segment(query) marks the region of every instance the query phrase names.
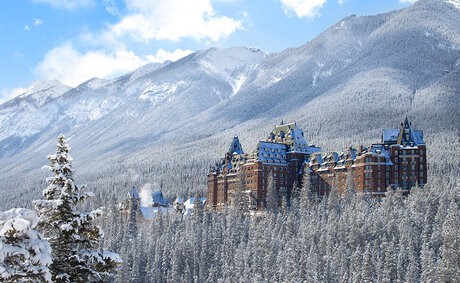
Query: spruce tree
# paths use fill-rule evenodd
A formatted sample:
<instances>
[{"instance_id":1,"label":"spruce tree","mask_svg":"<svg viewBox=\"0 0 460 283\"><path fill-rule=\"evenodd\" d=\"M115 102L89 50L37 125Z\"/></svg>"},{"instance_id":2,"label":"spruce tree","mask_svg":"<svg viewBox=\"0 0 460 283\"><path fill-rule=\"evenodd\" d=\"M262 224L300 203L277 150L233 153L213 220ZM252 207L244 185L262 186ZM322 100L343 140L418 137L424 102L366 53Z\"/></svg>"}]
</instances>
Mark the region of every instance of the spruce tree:
<instances>
[{"instance_id":1,"label":"spruce tree","mask_svg":"<svg viewBox=\"0 0 460 283\"><path fill-rule=\"evenodd\" d=\"M266 195L266 204L267 210L274 212L278 211L279 201L279 196L278 191L274 183L274 181L273 172L270 172L269 175L267 182Z\"/></svg>"},{"instance_id":2,"label":"spruce tree","mask_svg":"<svg viewBox=\"0 0 460 283\"><path fill-rule=\"evenodd\" d=\"M48 267L51 263L51 249L49 244L35 228L38 222L38 219L34 211L22 208L16 208L4 212L0 212L0 282L51 282L51 274Z\"/></svg>"},{"instance_id":3,"label":"spruce tree","mask_svg":"<svg viewBox=\"0 0 460 283\"><path fill-rule=\"evenodd\" d=\"M300 204L301 210L306 210L308 207L310 202L311 194L311 185L310 172L310 168L308 164L306 164L304 168L302 179L302 188L300 192Z\"/></svg>"},{"instance_id":4,"label":"spruce tree","mask_svg":"<svg viewBox=\"0 0 460 283\"><path fill-rule=\"evenodd\" d=\"M89 212L82 212L78 210L78 205L94 194L84 191L84 187L78 187L75 182L72 169L72 159L69 153L70 148L63 135L59 135L56 153L48 156L51 165L44 167L52 172L53 176L46 179L48 186L42 193L44 199L34 201L35 208L40 219L39 226L49 241L52 248L52 258L53 262L50 267L53 281L60 282L100 282L106 280L117 266L121 264L121 260L117 254L104 251L99 248L103 235L101 228L93 223L94 219L102 214L102 208Z\"/></svg>"}]
</instances>

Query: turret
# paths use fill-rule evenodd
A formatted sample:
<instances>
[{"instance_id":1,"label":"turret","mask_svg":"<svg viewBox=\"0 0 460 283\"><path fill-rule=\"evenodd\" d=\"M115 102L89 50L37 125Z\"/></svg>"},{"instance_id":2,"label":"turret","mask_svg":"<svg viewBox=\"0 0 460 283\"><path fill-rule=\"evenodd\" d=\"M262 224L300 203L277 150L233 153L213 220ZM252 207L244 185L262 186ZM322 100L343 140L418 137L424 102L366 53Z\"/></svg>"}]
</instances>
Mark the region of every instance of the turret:
<instances>
[{"instance_id":1,"label":"turret","mask_svg":"<svg viewBox=\"0 0 460 283\"><path fill-rule=\"evenodd\" d=\"M242 154L244 153L241 145L239 141L239 140L238 136L234 136L234 137L230 145L229 151L228 152L230 156L234 154Z\"/></svg>"}]
</instances>

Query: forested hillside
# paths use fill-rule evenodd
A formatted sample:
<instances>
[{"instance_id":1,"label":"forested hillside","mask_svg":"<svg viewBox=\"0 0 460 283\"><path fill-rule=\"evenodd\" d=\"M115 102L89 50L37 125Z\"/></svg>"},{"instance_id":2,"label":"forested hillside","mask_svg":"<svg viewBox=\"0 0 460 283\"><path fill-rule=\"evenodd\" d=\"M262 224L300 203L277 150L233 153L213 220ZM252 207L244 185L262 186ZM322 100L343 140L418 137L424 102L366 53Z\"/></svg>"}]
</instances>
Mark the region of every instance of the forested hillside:
<instances>
[{"instance_id":1,"label":"forested hillside","mask_svg":"<svg viewBox=\"0 0 460 283\"><path fill-rule=\"evenodd\" d=\"M294 202L291 208L284 207L261 216L252 217L242 213L240 207L217 213L204 210L186 218L178 214L166 215L151 222L138 223L136 229L130 230L115 206L110 207L116 217L106 218L104 226L109 227L107 244L109 248L120 251L123 258L127 259L117 277L117 282L343 282L458 282L460 278L460 245L458 238L460 231L459 214L460 196L459 173L446 170L441 178L431 177L430 184L421 189L414 189L406 199L399 191L390 191L381 202L374 202L352 192L342 198L332 191L330 197L319 202Z\"/></svg>"},{"instance_id":2,"label":"forested hillside","mask_svg":"<svg viewBox=\"0 0 460 283\"><path fill-rule=\"evenodd\" d=\"M44 177L39 168L46 163L45 156L52 150L55 137L62 132L71 139L80 177L102 195L114 192L118 200L131 185L142 186L145 182L163 185L163 190L172 195L183 193L189 195L204 188L204 176L210 163L219 158L233 135L239 135L245 151L250 153L259 139L264 139L270 128L282 121L295 121L304 130L308 141L329 150L339 150L345 147L379 141L382 128L396 128L407 115L416 127L424 130L432 162L457 164L451 156L457 152L460 120L458 99L460 67L460 9L449 1L421 0L408 8L374 16L350 16L337 23L305 45L275 54L267 54L260 50L241 47L222 49L213 48L194 53L178 61L147 65L131 73L113 80L93 79L71 90L54 80L0 106L0 192L10 192L4 200L9 205L33 198Z\"/></svg>"},{"instance_id":3,"label":"forested hillside","mask_svg":"<svg viewBox=\"0 0 460 283\"><path fill-rule=\"evenodd\" d=\"M54 150L56 136L63 132L70 140L77 184L85 184L96 196L82 206L82 212L105 206L106 213L99 221L105 233L104 247L120 254L124 262L116 277L117 282L431 282L460 282L459 244L460 169L460 11L457 0L420 0L408 8L373 16L349 16L304 45L271 55L257 49L242 47L223 49L213 48L197 52L175 62L147 65L133 72L112 80L92 79L72 89L56 81L46 82L0 106L0 212L16 207L32 208L32 201L40 198L48 176L41 168L47 163L46 156ZM245 152L251 152L259 140L265 139L270 129L281 121L294 121L304 130L307 141L329 151L379 141L382 128L396 128L407 115L415 128L423 130L427 148L428 182L423 189L415 188L407 198L392 190L381 202L370 200L351 191L342 199L333 190L328 198L319 201L297 202L255 217L241 212L242 206L217 213L199 209L190 217L174 214L161 216L151 221L141 221L130 227L119 205L126 198L130 187L150 184L172 200L178 196L187 197L204 193L209 164L222 157L234 135L238 135Z\"/></svg>"}]
</instances>

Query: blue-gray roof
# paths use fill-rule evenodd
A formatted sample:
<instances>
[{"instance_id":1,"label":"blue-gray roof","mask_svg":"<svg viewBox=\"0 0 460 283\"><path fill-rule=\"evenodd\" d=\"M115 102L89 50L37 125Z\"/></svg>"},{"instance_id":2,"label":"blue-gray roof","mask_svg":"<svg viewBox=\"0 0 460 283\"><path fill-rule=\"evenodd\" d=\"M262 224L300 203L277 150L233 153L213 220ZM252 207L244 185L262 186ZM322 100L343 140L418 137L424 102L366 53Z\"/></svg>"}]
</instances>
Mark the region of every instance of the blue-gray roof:
<instances>
[{"instance_id":1,"label":"blue-gray roof","mask_svg":"<svg viewBox=\"0 0 460 283\"><path fill-rule=\"evenodd\" d=\"M383 140L384 142L389 141L394 141L396 142L398 138L399 133L399 129L387 129L383 131Z\"/></svg>"},{"instance_id":2,"label":"blue-gray roof","mask_svg":"<svg viewBox=\"0 0 460 283\"><path fill-rule=\"evenodd\" d=\"M152 193L152 199L154 204L165 205L167 205L167 199L163 197L163 195L161 191L156 191Z\"/></svg>"}]
</instances>

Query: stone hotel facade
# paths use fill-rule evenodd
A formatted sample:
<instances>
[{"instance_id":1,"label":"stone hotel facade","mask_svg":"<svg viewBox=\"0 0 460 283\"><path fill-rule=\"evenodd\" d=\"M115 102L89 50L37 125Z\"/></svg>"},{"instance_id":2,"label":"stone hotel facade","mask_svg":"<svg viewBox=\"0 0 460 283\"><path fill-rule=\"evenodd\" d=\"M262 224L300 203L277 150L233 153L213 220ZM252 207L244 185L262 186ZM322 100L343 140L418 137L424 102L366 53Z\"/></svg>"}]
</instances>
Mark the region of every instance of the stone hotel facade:
<instances>
[{"instance_id":1,"label":"stone hotel facade","mask_svg":"<svg viewBox=\"0 0 460 283\"><path fill-rule=\"evenodd\" d=\"M309 174L311 191L320 197L326 194L333 188L343 192L349 182L353 182L355 190L373 197L383 196L387 188L399 188L406 192L415 186L423 186L427 181L426 148L423 138L423 131L413 129L407 117L398 129L383 130L381 142L368 147L350 148L344 151L336 152L321 153L321 149L312 145L308 145L303 132L295 123L276 126L269 135L267 139L259 142L255 150L249 154L244 153L238 137L234 137L224 158L211 166L208 174L207 207L218 209L232 204L234 195L238 190L242 190L248 197L250 209L260 209L265 207L267 190L268 186L273 186L280 194L290 198L293 187L302 187L303 174Z\"/></svg>"}]
</instances>

